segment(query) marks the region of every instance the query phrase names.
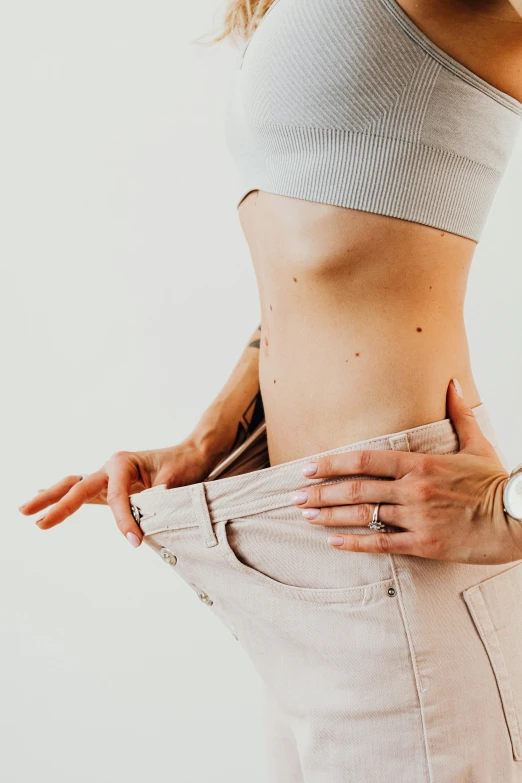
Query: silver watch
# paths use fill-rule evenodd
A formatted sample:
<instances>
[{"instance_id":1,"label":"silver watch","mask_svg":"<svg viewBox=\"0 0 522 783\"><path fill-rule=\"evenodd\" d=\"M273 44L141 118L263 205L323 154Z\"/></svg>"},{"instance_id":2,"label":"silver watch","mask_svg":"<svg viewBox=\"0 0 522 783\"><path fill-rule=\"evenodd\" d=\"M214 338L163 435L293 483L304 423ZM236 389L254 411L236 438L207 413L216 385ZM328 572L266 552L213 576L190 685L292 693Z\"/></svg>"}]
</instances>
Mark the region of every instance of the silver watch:
<instances>
[{"instance_id":1,"label":"silver watch","mask_svg":"<svg viewBox=\"0 0 522 783\"><path fill-rule=\"evenodd\" d=\"M503 493L503 499L504 511L511 517L522 522L522 463L511 472L510 477L505 485Z\"/></svg>"}]
</instances>

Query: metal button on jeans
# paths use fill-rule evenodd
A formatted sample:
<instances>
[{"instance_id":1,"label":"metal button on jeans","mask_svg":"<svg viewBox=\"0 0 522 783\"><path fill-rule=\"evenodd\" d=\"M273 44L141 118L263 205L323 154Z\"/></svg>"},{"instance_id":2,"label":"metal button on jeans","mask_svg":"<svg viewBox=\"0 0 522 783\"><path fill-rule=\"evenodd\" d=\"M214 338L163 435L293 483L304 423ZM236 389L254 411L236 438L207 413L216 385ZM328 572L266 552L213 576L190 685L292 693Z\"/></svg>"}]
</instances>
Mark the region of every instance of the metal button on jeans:
<instances>
[{"instance_id":1,"label":"metal button on jeans","mask_svg":"<svg viewBox=\"0 0 522 783\"><path fill-rule=\"evenodd\" d=\"M396 591L394 587L389 587L387 591L388 595L391 597L395 596L396 595Z\"/></svg>"},{"instance_id":2,"label":"metal button on jeans","mask_svg":"<svg viewBox=\"0 0 522 783\"><path fill-rule=\"evenodd\" d=\"M206 604L210 606L214 603L213 602L207 594L203 591L198 589L197 594L201 601Z\"/></svg>"},{"instance_id":3,"label":"metal button on jeans","mask_svg":"<svg viewBox=\"0 0 522 783\"><path fill-rule=\"evenodd\" d=\"M167 548L163 547L160 551L161 556L164 561L173 566L175 566L177 562L177 557Z\"/></svg>"}]
</instances>

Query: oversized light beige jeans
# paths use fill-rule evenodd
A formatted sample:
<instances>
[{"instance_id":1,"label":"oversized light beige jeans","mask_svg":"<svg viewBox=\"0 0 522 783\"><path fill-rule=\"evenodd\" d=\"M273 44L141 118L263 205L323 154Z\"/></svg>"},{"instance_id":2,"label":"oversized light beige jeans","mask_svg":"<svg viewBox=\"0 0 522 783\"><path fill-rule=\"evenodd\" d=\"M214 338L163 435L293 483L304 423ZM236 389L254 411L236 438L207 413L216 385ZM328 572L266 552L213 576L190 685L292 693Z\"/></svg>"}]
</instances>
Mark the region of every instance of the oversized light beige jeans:
<instances>
[{"instance_id":1,"label":"oversized light beige jeans","mask_svg":"<svg viewBox=\"0 0 522 783\"><path fill-rule=\"evenodd\" d=\"M333 480L303 478L301 467L311 456L268 468L266 441L261 434L204 482L168 490L160 486L129 497L148 544L227 626L253 661L265 685L268 750L272 783L522 783L522 560L502 565L466 565L405 556L358 553L335 550L325 542L330 529L305 522L299 509L291 505L291 495L300 488ZM450 455L459 448L453 424L448 419L324 452L339 453L361 449L395 449ZM474 410L486 437L499 449L483 404ZM339 529L363 534L371 532L367 527Z\"/></svg>"}]
</instances>

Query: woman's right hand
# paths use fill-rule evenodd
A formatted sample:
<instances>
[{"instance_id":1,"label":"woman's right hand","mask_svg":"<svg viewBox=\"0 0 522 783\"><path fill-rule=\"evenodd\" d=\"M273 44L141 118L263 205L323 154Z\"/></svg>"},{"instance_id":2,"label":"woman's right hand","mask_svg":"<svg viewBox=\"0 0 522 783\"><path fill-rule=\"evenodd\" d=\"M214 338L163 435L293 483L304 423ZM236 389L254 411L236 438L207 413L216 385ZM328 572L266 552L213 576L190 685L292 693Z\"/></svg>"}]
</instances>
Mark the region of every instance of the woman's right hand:
<instances>
[{"instance_id":1,"label":"woman's right hand","mask_svg":"<svg viewBox=\"0 0 522 783\"><path fill-rule=\"evenodd\" d=\"M39 490L37 495L18 509L25 515L32 515L52 506L45 515L36 520L37 526L46 531L67 519L85 503L109 505L120 530L134 547L140 546L143 535L131 512L129 495L162 484L170 488L204 481L216 463L190 437L176 446L162 449L138 452L117 452L97 471L87 476L69 475L47 489Z\"/></svg>"}]
</instances>

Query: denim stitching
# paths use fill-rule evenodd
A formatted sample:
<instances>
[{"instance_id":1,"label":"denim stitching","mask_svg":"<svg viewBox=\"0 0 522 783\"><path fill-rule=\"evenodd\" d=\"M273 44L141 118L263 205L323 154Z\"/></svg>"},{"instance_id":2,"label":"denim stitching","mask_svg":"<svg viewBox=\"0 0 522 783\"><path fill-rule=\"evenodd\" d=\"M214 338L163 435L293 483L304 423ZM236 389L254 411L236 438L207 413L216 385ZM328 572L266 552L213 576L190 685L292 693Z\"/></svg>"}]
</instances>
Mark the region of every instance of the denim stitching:
<instances>
[{"instance_id":1,"label":"denim stitching","mask_svg":"<svg viewBox=\"0 0 522 783\"><path fill-rule=\"evenodd\" d=\"M412 636L409 628L403 599L402 588L398 575L398 571L393 554L389 553L389 557L391 566L395 579L400 610L407 639L410 656L417 692L421 717L421 723L425 746L426 759L429 783L433 783L433 773L430 754L429 743L423 701L421 694L427 690L423 685L418 667Z\"/></svg>"}]
</instances>

